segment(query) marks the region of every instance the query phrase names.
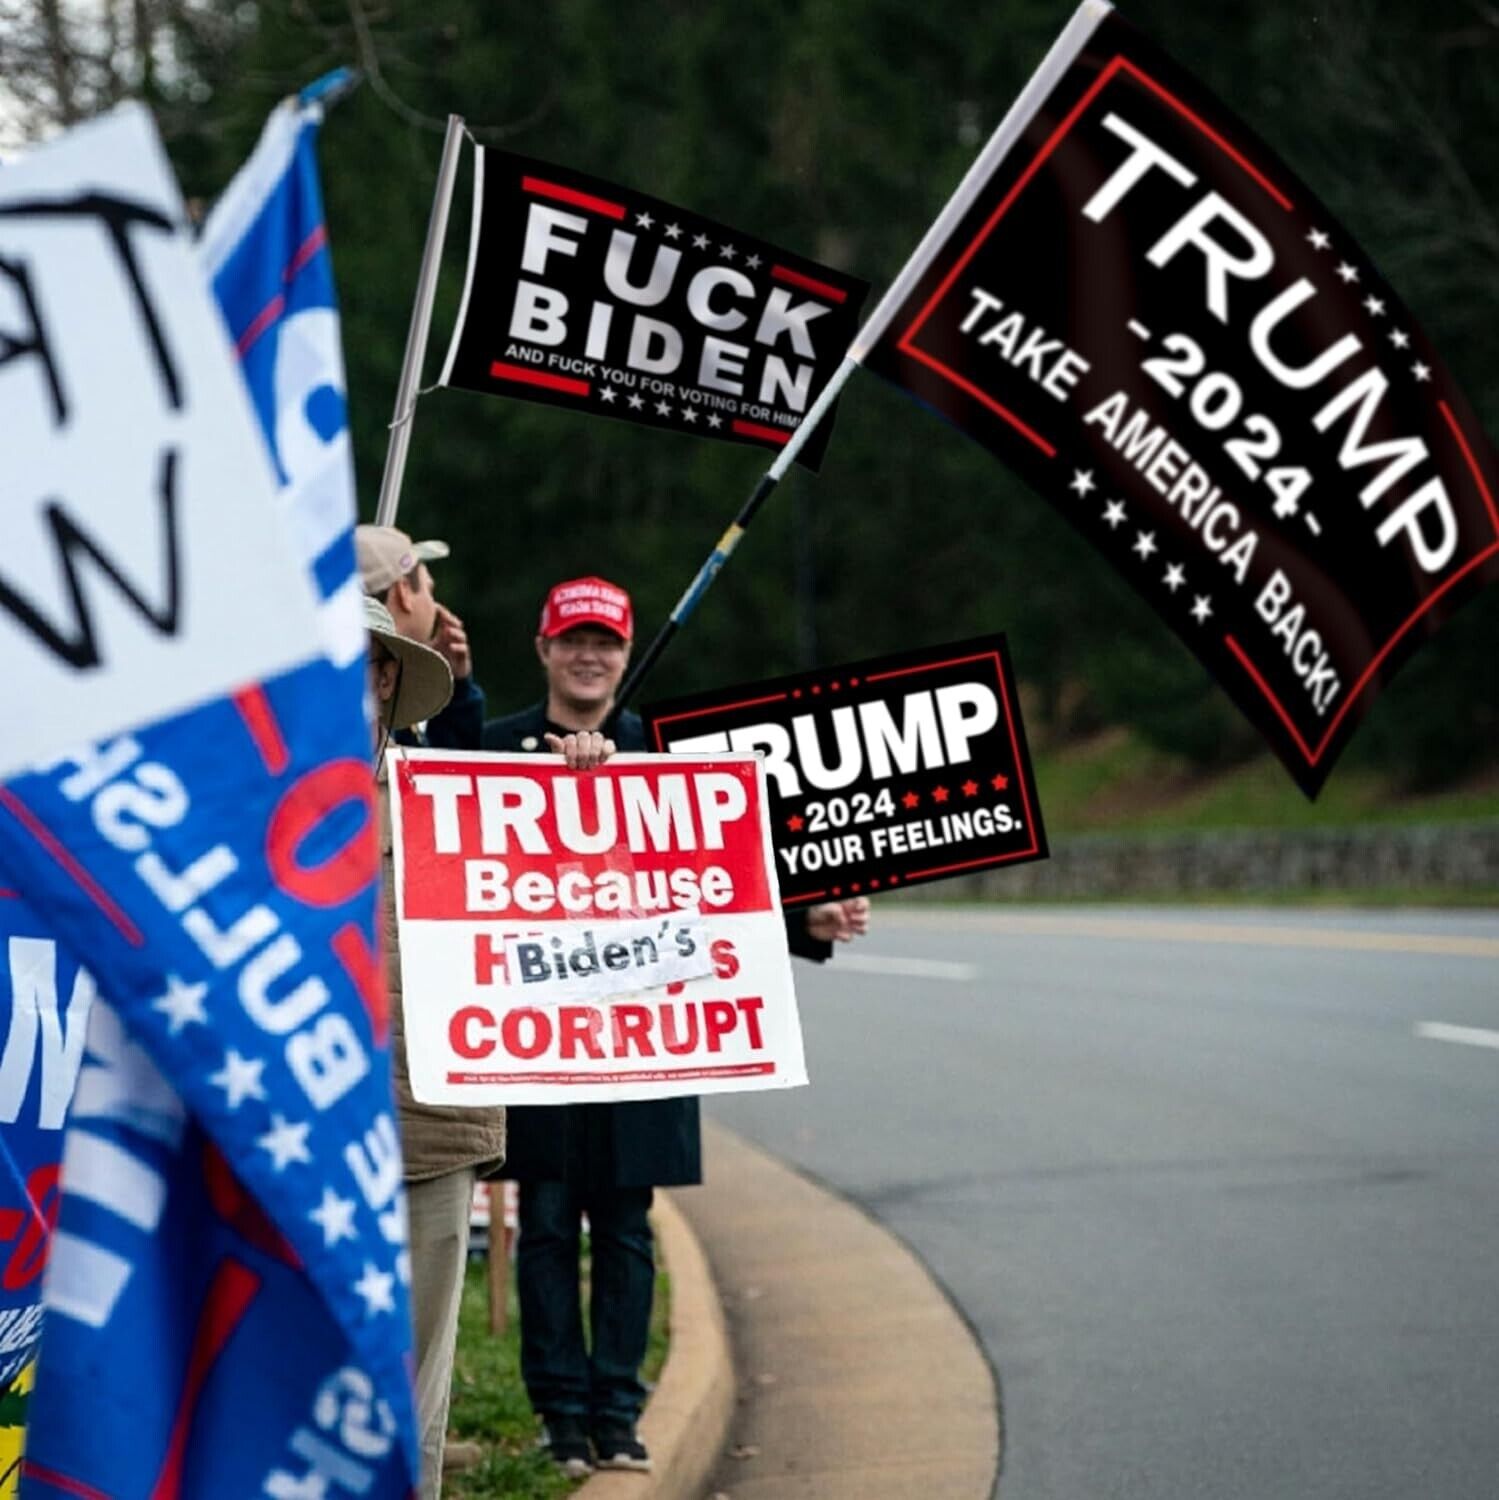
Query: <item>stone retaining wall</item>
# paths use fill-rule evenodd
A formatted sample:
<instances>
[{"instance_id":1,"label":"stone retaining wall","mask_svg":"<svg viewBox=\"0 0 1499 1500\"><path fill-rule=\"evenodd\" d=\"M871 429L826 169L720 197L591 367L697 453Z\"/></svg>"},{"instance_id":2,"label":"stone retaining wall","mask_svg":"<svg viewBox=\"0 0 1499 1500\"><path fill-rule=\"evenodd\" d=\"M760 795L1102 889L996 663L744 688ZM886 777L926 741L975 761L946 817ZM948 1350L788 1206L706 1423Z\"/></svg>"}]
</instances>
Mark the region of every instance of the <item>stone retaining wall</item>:
<instances>
[{"instance_id":1,"label":"stone retaining wall","mask_svg":"<svg viewBox=\"0 0 1499 1500\"><path fill-rule=\"evenodd\" d=\"M1411 888L1499 889L1499 820L1467 824L1388 826L1318 830L1247 830L1173 835L1065 834L1053 838L1051 859L910 888L903 899L961 900L1004 899L1059 900L1106 897L1168 896L1218 892L1271 893L1281 890Z\"/></svg>"}]
</instances>

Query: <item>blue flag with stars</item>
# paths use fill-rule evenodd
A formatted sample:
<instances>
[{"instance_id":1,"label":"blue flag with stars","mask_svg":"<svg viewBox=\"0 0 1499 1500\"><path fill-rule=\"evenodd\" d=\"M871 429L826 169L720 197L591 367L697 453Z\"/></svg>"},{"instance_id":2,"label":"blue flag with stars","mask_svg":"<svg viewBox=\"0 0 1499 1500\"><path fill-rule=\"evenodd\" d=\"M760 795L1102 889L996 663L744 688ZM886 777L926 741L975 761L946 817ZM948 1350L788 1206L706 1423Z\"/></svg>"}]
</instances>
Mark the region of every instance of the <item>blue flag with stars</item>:
<instances>
[{"instance_id":1,"label":"blue flag with stars","mask_svg":"<svg viewBox=\"0 0 1499 1500\"><path fill-rule=\"evenodd\" d=\"M352 538L355 517L337 310L315 161L318 107L290 102L279 109L206 227L201 251L281 481L280 502L322 599L322 658L163 723L72 753L0 788L0 884L17 888L100 981L63 1149L64 1196L47 1279L47 1320L29 1427L22 1495L172 1500L176 1497L405 1500L416 1480L405 1208L375 920L378 891L370 733L363 709L364 642Z\"/></svg>"}]
</instances>

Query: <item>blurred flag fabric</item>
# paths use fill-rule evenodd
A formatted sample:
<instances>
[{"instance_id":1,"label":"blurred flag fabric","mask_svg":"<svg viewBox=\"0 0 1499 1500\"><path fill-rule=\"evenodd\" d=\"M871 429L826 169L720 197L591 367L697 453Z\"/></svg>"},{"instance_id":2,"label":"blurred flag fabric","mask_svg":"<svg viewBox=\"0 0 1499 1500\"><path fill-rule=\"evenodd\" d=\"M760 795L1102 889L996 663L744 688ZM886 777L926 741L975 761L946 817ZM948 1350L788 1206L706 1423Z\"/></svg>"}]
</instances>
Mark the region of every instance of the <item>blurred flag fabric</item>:
<instances>
[{"instance_id":1,"label":"blurred flag fabric","mask_svg":"<svg viewBox=\"0 0 1499 1500\"><path fill-rule=\"evenodd\" d=\"M90 975L52 938L44 921L12 890L0 889L0 1399L9 1392L35 1353L42 1327L42 1274L58 1209L63 1129L81 1058L94 987Z\"/></svg>"},{"instance_id":2,"label":"blurred flag fabric","mask_svg":"<svg viewBox=\"0 0 1499 1500\"><path fill-rule=\"evenodd\" d=\"M0 788L0 884L23 892L100 981L66 1138L63 1199L46 1285L47 1323L30 1413L22 1495L301 1500L338 1494L405 1500L416 1478L404 1192L390 1076L384 989L375 936L378 873L369 729L364 716L364 645L352 540L355 517L338 318L315 156L320 107L294 100L280 106L206 227L201 250L281 483L280 495L320 598L323 658L188 713L76 752ZM244 630L277 604L250 584Z\"/></svg>"}]
</instances>

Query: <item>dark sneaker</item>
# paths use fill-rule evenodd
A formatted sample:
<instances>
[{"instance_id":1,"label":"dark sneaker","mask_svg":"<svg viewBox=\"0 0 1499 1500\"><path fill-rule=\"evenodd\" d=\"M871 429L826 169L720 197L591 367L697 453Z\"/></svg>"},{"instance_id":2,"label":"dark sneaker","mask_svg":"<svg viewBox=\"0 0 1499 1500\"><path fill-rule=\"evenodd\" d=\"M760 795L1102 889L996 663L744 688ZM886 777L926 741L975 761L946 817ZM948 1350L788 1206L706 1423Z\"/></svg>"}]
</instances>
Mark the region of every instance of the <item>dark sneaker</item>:
<instances>
[{"instance_id":1,"label":"dark sneaker","mask_svg":"<svg viewBox=\"0 0 1499 1500\"><path fill-rule=\"evenodd\" d=\"M585 1423L580 1417L571 1415L543 1416L541 1445L547 1450L554 1463L570 1478L583 1478L593 1471L592 1455Z\"/></svg>"},{"instance_id":2,"label":"dark sneaker","mask_svg":"<svg viewBox=\"0 0 1499 1500\"><path fill-rule=\"evenodd\" d=\"M593 1424L592 1435L598 1468L650 1472L652 1465L650 1454L638 1437L633 1423L622 1419L600 1419Z\"/></svg>"}]
</instances>

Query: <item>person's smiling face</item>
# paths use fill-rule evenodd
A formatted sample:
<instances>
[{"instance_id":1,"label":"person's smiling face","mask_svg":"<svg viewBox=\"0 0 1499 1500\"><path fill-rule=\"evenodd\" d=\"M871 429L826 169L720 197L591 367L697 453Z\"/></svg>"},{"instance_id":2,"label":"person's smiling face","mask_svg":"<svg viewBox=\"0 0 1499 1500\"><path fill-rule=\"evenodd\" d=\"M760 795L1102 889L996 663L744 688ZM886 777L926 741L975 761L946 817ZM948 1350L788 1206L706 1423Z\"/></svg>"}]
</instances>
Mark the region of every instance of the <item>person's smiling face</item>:
<instances>
[{"instance_id":1,"label":"person's smiling face","mask_svg":"<svg viewBox=\"0 0 1499 1500\"><path fill-rule=\"evenodd\" d=\"M608 703L617 692L627 664L629 643L613 632L592 626L582 626L549 638L537 637L537 650L547 676L550 695L561 703L586 711Z\"/></svg>"}]
</instances>

